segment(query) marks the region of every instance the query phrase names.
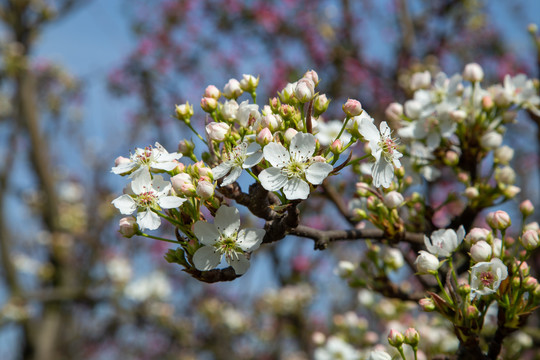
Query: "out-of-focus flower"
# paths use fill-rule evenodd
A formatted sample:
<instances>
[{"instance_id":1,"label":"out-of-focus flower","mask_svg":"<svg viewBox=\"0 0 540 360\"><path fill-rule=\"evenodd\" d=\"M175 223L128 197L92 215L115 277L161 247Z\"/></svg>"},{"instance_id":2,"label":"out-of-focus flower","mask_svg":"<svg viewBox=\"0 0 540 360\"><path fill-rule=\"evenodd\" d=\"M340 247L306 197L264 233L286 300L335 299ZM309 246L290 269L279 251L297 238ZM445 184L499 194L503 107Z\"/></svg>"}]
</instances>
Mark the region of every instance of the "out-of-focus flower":
<instances>
[{"instance_id":1,"label":"out-of-focus flower","mask_svg":"<svg viewBox=\"0 0 540 360\"><path fill-rule=\"evenodd\" d=\"M464 80L472 82L479 82L483 80L484 74L482 67L479 64L475 63L470 63L465 66L465 67L462 75Z\"/></svg>"},{"instance_id":2,"label":"out-of-focus flower","mask_svg":"<svg viewBox=\"0 0 540 360\"><path fill-rule=\"evenodd\" d=\"M463 227L464 226L460 226L457 232L452 229L443 229L432 232L431 239L424 235L424 241L428 251L434 255L442 257L449 257L456 249L461 243L465 235L465 231Z\"/></svg>"}]
</instances>

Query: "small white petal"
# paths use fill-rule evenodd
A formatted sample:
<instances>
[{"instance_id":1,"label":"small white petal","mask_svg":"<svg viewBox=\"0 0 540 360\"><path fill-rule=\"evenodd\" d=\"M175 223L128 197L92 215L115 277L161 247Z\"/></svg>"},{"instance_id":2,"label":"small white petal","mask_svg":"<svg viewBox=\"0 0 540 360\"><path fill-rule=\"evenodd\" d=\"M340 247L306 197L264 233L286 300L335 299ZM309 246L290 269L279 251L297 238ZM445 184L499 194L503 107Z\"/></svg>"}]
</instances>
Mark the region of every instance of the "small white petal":
<instances>
[{"instance_id":1,"label":"small white petal","mask_svg":"<svg viewBox=\"0 0 540 360\"><path fill-rule=\"evenodd\" d=\"M176 208L182 205L187 199L178 197L176 196L166 196L158 199L158 202L159 206L165 209L169 209Z\"/></svg>"},{"instance_id":2,"label":"small white petal","mask_svg":"<svg viewBox=\"0 0 540 360\"><path fill-rule=\"evenodd\" d=\"M232 167L230 162L226 161L211 169L213 175L215 179L219 179L226 175L230 171L231 167Z\"/></svg>"},{"instance_id":3,"label":"small white petal","mask_svg":"<svg viewBox=\"0 0 540 360\"><path fill-rule=\"evenodd\" d=\"M291 200L298 199L306 199L309 195L310 189L308 183L303 180L299 178L294 177L289 179L283 189L285 195L287 199Z\"/></svg>"},{"instance_id":4,"label":"small white petal","mask_svg":"<svg viewBox=\"0 0 540 360\"><path fill-rule=\"evenodd\" d=\"M141 230L147 229L152 230L158 229L161 224L161 220L159 216L150 210L146 210L148 211L139 212L137 215L137 222Z\"/></svg>"},{"instance_id":5,"label":"small white petal","mask_svg":"<svg viewBox=\"0 0 540 360\"><path fill-rule=\"evenodd\" d=\"M134 169L134 168L139 165L135 162L131 162L127 163L124 163L112 168L111 171L112 172L115 174L122 174L127 173Z\"/></svg>"},{"instance_id":6,"label":"small white petal","mask_svg":"<svg viewBox=\"0 0 540 360\"><path fill-rule=\"evenodd\" d=\"M164 180L162 176L160 175L155 175L153 180L151 182L151 187L157 192L158 196L168 194L172 186L170 182Z\"/></svg>"},{"instance_id":7,"label":"small white petal","mask_svg":"<svg viewBox=\"0 0 540 360\"><path fill-rule=\"evenodd\" d=\"M248 228L249 229L244 229L239 232L236 244L243 250L247 252L253 251L257 249L261 243L264 237L266 232L262 229L258 229Z\"/></svg>"},{"instance_id":8,"label":"small white petal","mask_svg":"<svg viewBox=\"0 0 540 360\"><path fill-rule=\"evenodd\" d=\"M217 212L214 220L214 224L220 234L224 235L225 237L229 237L239 230L240 226L240 215L238 209L234 207L230 207L225 205L222 205Z\"/></svg>"},{"instance_id":9,"label":"small white petal","mask_svg":"<svg viewBox=\"0 0 540 360\"><path fill-rule=\"evenodd\" d=\"M244 168L250 168L256 165L263 159L263 155L262 151L258 151L246 157L242 166Z\"/></svg>"},{"instance_id":10,"label":"small white petal","mask_svg":"<svg viewBox=\"0 0 540 360\"><path fill-rule=\"evenodd\" d=\"M382 121L380 125L380 131L381 137L387 138L390 137L391 133L391 131L386 122L387 121Z\"/></svg>"},{"instance_id":11,"label":"small white petal","mask_svg":"<svg viewBox=\"0 0 540 360\"><path fill-rule=\"evenodd\" d=\"M121 213L125 215L129 215L133 213L137 208L137 204L136 203L130 195L124 194L112 201L112 204L117 208L118 208Z\"/></svg>"},{"instance_id":12,"label":"small white petal","mask_svg":"<svg viewBox=\"0 0 540 360\"><path fill-rule=\"evenodd\" d=\"M237 275L241 275L245 273L249 269L250 265L249 261L243 253L237 253L235 258L226 258L228 263L232 266L234 270Z\"/></svg>"},{"instance_id":13,"label":"small white petal","mask_svg":"<svg viewBox=\"0 0 540 360\"><path fill-rule=\"evenodd\" d=\"M378 129L376 127L373 122L370 121L365 118L362 118L359 124L358 129L358 130L363 137L370 142L374 142L377 143L380 138L380 134Z\"/></svg>"},{"instance_id":14,"label":"small white petal","mask_svg":"<svg viewBox=\"0 0 540 360\"><path fill-rule=\"evenodd\" d=\"M316 138L312 134L308 133L303 133L299 132L292 138L289 149L292 159L300 162L304 162L312 156L315 150L316 146Z\"/></svg>"},{"instance_id":15,"label":"small white petal","mask_svg":"<svg viewBox=\"0 0 540 360\"><path fill-rule=\"evenodd\" d=\"M275 167L271 167L262 171L259 175L259 179L262 185L266 190L271 191L276 191L282 188L287 183L288 179L286 175L282 173L281 169Z\"/></svg>"},{"instance_id":16,"label":"small white petal","mask_svg":"<svg viewBox=\"0 0 540 360\"><path fill-rule=\"evenodd\" d=\"M221 185L221 186L225 186L230 184L237 180L240 176L242 172L242 168L235 166L236 167L232 167L231 170L230 174L225 177Z\"/></svg>"},{"instance_id":17,"label":"small white petal","mask_svg":"<svg viewBox=\"0 0 540 360\"><path fill-rule=\"evenodd\" d=\"M388 188L391 184L394 174L394 170L393 166L387 162L382 158L374 164L372 169L373 183L374 187L381 187Z\"/></svg>"},{"instance_id":18,"label":"small white petal","mask_svg":"<svg viewBox=\"0 0 540 360\"><path fill-rule=\"evenodd\" d=\"M311 165L308 168L305 172L306 178L309 182L315 185L321 184L328 175L333 169L333 166L327 163L320 162L316 162Z\"/></svg>"},{"instance_id":19,"label":"small white petal","mask_svg":"<svg viewBox=\"0 0 540 360\"><path fill-rule=\"evenodd\" d=\"M203 246L196 251L193 256L193 262L196 268L201 271L207 271L213 269L217 267L221 261L221 253L216 250L213 246Z\"/></svg>"},{"instance_id":20,"label":"small white petal","mask_svg":"<svg viewBox=\"0 0 540 360\"><path fill-rule=\"evenodd\" d=\"M133 174L133 180L131 184L132 189L134 193L138 195L144 192L147 192L151 187L151 177L149 172L147 168L141 168L134 173Z\"/></svg>"},{"instance_id":21,"label":"small white petal","mask_svg":"<svg viewBox=\"0 0 540 360\"><path fill-rule=\"evenodd\" d=\"M205 245L212 245L216 243L220 238L220 234L217 229L215 225L204 221L199 220L194 224L193 231L199 242Z\"/></svg>"},{"instance_id":22,"label":"small white petal","mask_svg":"<svg viewBox=\"0 0 540 360\"><path fill-rule=\"evenodd\" d=\"M251 143L247 148L245 152L246 155L251 155L257 152L262 149L261 148L260 145L256 143Z\"/></svg>"},{"instance_id":23,"label":"small white petal","mask_svg":"<svg viewBox=\"0 0 540 360\"><path fill-rule=\"evenodd\" d=\"M160 162L158 163L154 163L151 165L152 169L155 169L169 171L173 170L178 164L175 162Z\"/></svg>"},{"instance_id":24,"label":"small white petal","mask_svg":"<svg viewBox=\"0 0 540 360\"><path fill-rule=\"evenodd\" d=\"M280 144L272 142L265 146L263 150L264 156L267 161L274 167L279 168L283 167L290 162L290 155L288 151Z\"/></svg>"}]
</instances>

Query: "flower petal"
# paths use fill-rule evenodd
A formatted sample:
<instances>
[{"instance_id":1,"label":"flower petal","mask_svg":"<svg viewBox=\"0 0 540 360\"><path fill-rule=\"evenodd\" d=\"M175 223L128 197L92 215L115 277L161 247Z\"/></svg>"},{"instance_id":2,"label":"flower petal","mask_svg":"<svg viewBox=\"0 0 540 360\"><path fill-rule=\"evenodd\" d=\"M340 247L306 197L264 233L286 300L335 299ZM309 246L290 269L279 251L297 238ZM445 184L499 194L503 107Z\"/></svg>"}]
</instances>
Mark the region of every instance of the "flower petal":
<instances>
[{"instance_id":1,"label":"flower petal","mask_svg":"<svg viewBox=\"0 0 540 360\"><path fill-rule=\"evenodd\" d=\"M155 175L152 181L151 182L151 187L157 192L158 196L161 195L168 194L172 186L170 182L169 181L165 181L161 175Z\"/></svg>"},{"instance_id":2,"label":"flower petal","mask_svg":"<svg viewBox=\"0 0 540 360\"><path fill-rule=\"evenodd\" d=\"M122 214L127 215L131 214L137 209L137 205L133 198L130 196L126 194L124 194L112 201L112 203Z\"/></svg>"},{"instance_id":3,"label":"flower petal","mask_svg":"<svg viewBox=\"0 0 540 360\"><path fill-rule=\"evenodd\" d=\"M148 211L139 212L137 215L137 223L139 226L141 230L147 229L150 230L154 230L158 228L161 224L161 220L159 216L152 211L150 210L146 210Z\"/></svg>"},{"instance_id":4,"label":"flower petal","mask_svg":"<svg viewBox=\"0 0 540 360\"><path fill-rule=\"evenodd\" d=\"M394 176L394 170L393 166L387 162L381 157L373 166L372 170L373 184L376 187L380 187L387 188L390 186Z\"/></svg>"},{"instance_id":5,"label":"flower petal","mask_svg":"<svg viewBox=\"0 0 540 360\"><path fill-rule=\"evenodd\" d=\"M294 178L289 179L283 189L284 192L287 199L291 200L298 199L306 199L309 195L310 189L308 183L301 179L296 177L292 177Z\"/></svg>"},{"instance_id":6,"label":"flower petal","mask_svg":"<svg viewBox=\"0 0 540 360\"><path fill-rule=\"evenodd\" d=\"M315 150L316 146L316 138L312 134L308 133L303 133L299 132L292 138L289 149L292 159L301 162L306 162L313 154Z\"/></svg>"},{"instance_id":7,"label":"flower petal","mask_svg":"<svg viewBox=\"0 0 540 360\"><path fill-rule=\"evenodd\" d=\"M214 221L214 225L222 236L228 237L232 236L240 227L240 215L238 209L234 207L230 207L223 204L217 211Z\"/></svg>"},{"instance_id":8,"label":"flower petal","mask_svg":"<svg viewBox=\"0 0 540 360\"><path fill-rule=\"evenodd\" d=\"M161 197L158 201L159 206L165 209L169 209L176 208L180 206L187 200L186 198L182 198L175 196L164 196L166 197Z\"/></svg>"},{"instance_id":9,"label":"flower petal","mask_svg":"<svg viewBox=\"0 0 540 360\"><path fill-rule=\"evenodd\" d=\"M239 232L238 237L236 242L239 247L243 250L247 252L253 251L257 249L261 243L265 235L265 230L261 229L247 228L249 229L243 229Z\"/></svg>"},{"instance_id":10,"label":"flower petal","mask_svg":"<svg viewBox=\"0 0 540 360\"><path fill-rule=\"evenodd\" d=\"M221 253L216 250L213 246L203 246L197 250L194 254L192 259L195 266L198 270L203 271L207 271L213 269L217 267L221 261Z\"/></svg>"},{"instance_id":11,"label":"flower petal","mask_svg":"<svg viewBox=\"0 0 540 360\"><path fill-rule=\"evenodd\" d=\"M262 151L257 151L259 152L254 152L254 153L246 157L242 166L244 168L250 168L256 165L263 159L263 155Z\"/></svg>"},{"instance_id":12,"label":"flower petal","mask_svg":"<svg viewBox=\"0 0 540 360\"><path fill-rule=\"evenodd\" d=\"M311 165L308 168L305 172L306 178L309 182L315 185L321 184L328 175L333 169L333 166L327 163L320 162L316 162Z\"/></svg>"},{"instance_id":13,"label":"flower petal","mask_svg":"<svg viewBox=\"0 0 540 360\"><path fill-rule=\"evenodd\" d=\"M136 167L139 165L135 162L132 161L128 163L124 163L114 167L111 170L112 173L117 174L123 174L127 173L131 171Z\"/></svg>"},{"instance_id":14,"label":"flower petal","mask_svg":"<svg viewBox=\"0 0 540 360\"><path fill-rule=\"evenodd\" d=\"M234 270L237 275L241 275L245 273L249 269L250 265L249 261L244 253L236 253L234 258L231 258L227 257L226 259L228 263L232 266Z\"/></svg>"},{"instance_id":15,"label":"flower petal","mask_svg":"<svg viewBox=\"0 0 540 360\"><path fill-rule=\"evenodd\" d=\"M138 195L144 192L147 192L151 187L151 183L152 179L151 178L150 173L146 167L142 167L132 174L133 176L133 180L131 184L132 189L134 193Z\"/></svg>"},{"instance_id":16,"label":"flower petal","mask_svg":"<svg viewBox=\"0 0 540 360\"><path fill-rule=\"evenodd\" d=\"M199 220L194 224L193 231L199 242L205 245L212 245L216 243L220 238L220 234L217 229L215 225L207 222Z\"/></svg>"},{"instance_id":17,"label":"flower petal","mask_svg":"<svg viewBox=\"0 0 540 360\"><path fill-rule=\"evenodd\" d=\"M283 167L290 162L290 155L288 151L280 144L272 142L265 146L263 150L264 156L267 161L274 167L279 168Z\"/></svg>"},{"instance_id":18,"label":"flower petal","mask_svg":"<svg viewBox=\"0 0 540 360\"><path fill-rule=\"evenodd\" d=\"M221 185L221 186L225 186L230 184L237 180L240 176L242 172L242 168L238 167L239 166L235 166L231 168L231 172L225 177Z\"/></svg>"},{"instance_id":19,"label":"flower petal","mask_svg":"<svg viewBox=\"0 0 540 360\"><path fill-rule=\"evenodd\" d=\"M378 142L380 138L380 134L378 129L377 128L374 124L374 123L365 118L362 118L358 126L358 130L363 137L370 142L378 143L376 142ZM373 148L371 144L369 145Z\"/></svg>"},{"instance_id":20,"label":"flower petal","mask_svg":"<svg viewBox=\"0 0 540 360\"><path fill-rule=\"evenodd\" d=\"M227 174L230 170L232 166L231 167L231 162L227 161L226 161L211 169L213 175L216 180L221 178Z\"/></svg>"},{"instance_id":21,"label":"flower petal","mask_svg":"<svg viewBox=\"0 0 540 360\"><path fill-rule=\"evenodd\" d=\"M259 175L259 179L262 185L266 190L271 191L276 191L282 188L287 183L288 179L286 175L282 173L281 169L275 167L271 167L262 171Z\"/></svg>"}]
</instances>

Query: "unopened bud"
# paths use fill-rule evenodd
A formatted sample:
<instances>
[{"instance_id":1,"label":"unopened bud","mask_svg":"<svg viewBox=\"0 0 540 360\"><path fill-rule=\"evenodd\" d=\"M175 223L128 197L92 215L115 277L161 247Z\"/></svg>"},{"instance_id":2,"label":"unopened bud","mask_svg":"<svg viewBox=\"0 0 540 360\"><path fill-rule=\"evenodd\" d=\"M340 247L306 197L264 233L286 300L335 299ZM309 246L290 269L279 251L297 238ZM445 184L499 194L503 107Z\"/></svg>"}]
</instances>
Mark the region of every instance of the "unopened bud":
<instances>
[{"instance_id":1,"label":"unopened bud","mask_svg":"<svg viewBox=\"0 0 540 360\"><path fill-rule=\"evenodd\" d=\"M243 92L243 91L240 86L240 82L238 80L234 79L230 79L224 88L223 93L224 96L229 99L237 99Z\"/></svg>"},{"instance_id":2,"label":"unopened bud","mask_svg":"<svg viewBox=\"0 0 540 360\"><path fill-rule=\"evenodd\" d=\"M316 71L314 70L309 70L304 74L303 78L305 78L309 79L313 82L315 86L317 86L320 80L319 81L319 77Z\"/></svg>"},{"instance_id":3,"label":"unopened bud","mask_svg":"<svg viewBox=\"0 0 540 360\"><path fill-rule=\"evenodd\" d=\"M519 187L512 185L510 185L505 188L503 192L504 196L510 199L514 198L515 196L521 192L521 190Z\"/></svg>"},{"instance_id":4,"label":"unopened bud","mask_svg":"<svg viewBox=\"0 0 540 360\"><path fill-rule=\"evenodd\" d=\"M440 265L439 261L437 257L426 251L420 249L419 254L415 262L416 267L417 265L417 270L419 274L431 274L436 273Z\"/></svg>"},{"instance_id":5,"label":"unopened bud","mask_svg":"<svg viewBox=\"0 0 540 360\"><path fill-rule=\"evenodd\" d=\"M325 94L321 94L316 96L313 103L314 115L316 118L327 110L330 102Z\"/></svg>"},{"instance_id":6,"label":"unopened bud","mask_svg":"<svg viewBox=\"0 0 540 360\"><path fill-rule=\"evenodd\" d=\"M404 197L399 192L395 191L390 191L390 192L384 195L383 202L388 208L393 209L399 207L404 201Z\"/></svg>"},{"instance_id":7,"label":"unopened bud","mask_svg":"<svg viewBox=\"0 0 540 360\"><path fill-rule=\"evenodd\" d=\"M444 160L443 160L446 165L450 166L454 166L458 164L459 160L459 155L454 151L448 150L445 154Z\"/></svg>"},{"instance_id":8,"label":"unopened bud","mask_svg":"<svg viewBox=\"0 0 540 360\"><path fill-rule=\"evenodd\" d=\"M271 132L269 129L265 127L258 133L256 138L256 142L262 146L266 145L272 141L273 137Z\"/></svg>"},{"instance_id":9,"label":"unopened bud","mask_svg":"<svg viewBox=\"0 0 540 360\"><path fill-rule=\"evenodd\" d=\"M486 133L480 138L480 143L483 148L489 150L495 149L501 145L503 139L502 135L497 132L493 131L490 131Z\"/></svg>"},{"instance_id":10,"label":"unopened bud","mask_svg":"<svg viewBox=\"0 0 540 360\"><path fill-rule=\"evenodd\" d=\"M298 81L294 90L294 94L296 99L301 102L303 103L308 102L313 99L315 93L314 89L315 85L314 85L313 81L307 78L303 78Z\"/></svg>"},{"instance_id":11,"label":"unopened bud","mask_svg":"<svg viewBox=\"0 0 540 360\"><path fill-rule=\"evenodd\" d=\"M195 145L192 141L186 140L181 140L178 144L178 152L184 155L184 156L188 156L191 155L195 147Z\"/></svg>"},{"instance_id":12,"label":"unopened bud","mask_svg":"<svg viewBox=\"0 0 540 360\"><path fill-rule=\"evenodd\" d=\"M135 218L131 216L129 217L125 217L120 219L119 224L119 231L121 235L127 238L130 238L135 235L139 232L139 228Z\"/></svg>"},{"instance_id":13,"label":"unopened bud","mask_svg":"<svg viewBox=\"0 0 540 360\"><path fill-rule=\"evenodd\" d=\"M498 148L494 151L494 161L497 163L504 165L508 165L509 163L512 159L514 155L514 149L513 149L508 146L505 145Z\"/></svg>"},{"instance_id":14,"label":"unopened bud","mask_svg":"<svg viewBox=\"0 0 540 360\"><path fill-rule=\"evenodd\" d=\"M522 244L525 249L530 251L535 249L538 247L539 239L538 232L534 230L526 230L521 237L521 242Z\"/></svg>"},{"instance_id":15,"label":"unopened bud","mask_svg":"<svg viewBox=\"0 0 540 360\"><path fill-rule=\"evenodd\" d=\"M297 130L293 129L294 128L290 128L286 130L284 134L284 138L287 143L290 143L293 137L298 133Z\"/></svg>"},{"instance_id":16,"label":"unopened bud","mask_svg":"<svg viewBox=\"0 0 540 360\"><path fill-rule=\"evenodd\" d=\"M193 106L189 104L189 102L184 103L186 104L176 105L175 107L175 111L176 117L177 119L186 123L189 123L190 119L193 115L194 114L193 107Z\"/></svg>"},{"instance_id":17,"label":"unopened bud","mask_svg":"<svg viewBox=\"0 0 540 360\"><path fill-rule=\"evenodd\" d=\"M468 319L476 319L479 315L479 311L476 306L472 305L470 305L466 308L465 315Z\"/></svg>"},{"instance_id":18,"label":"unopened bud","mask_svg":"<svg viewBox=\"0 0 540 360\"><path fill-rule=\"evenodd\" d=\"M340 139L336 139L330 146L330 151L334 154L340 154L343 150L343 144L341 140Z\"/></svg>"},{"instance_id":19,"label":"unopened bud","mask_svg":"<svg viewBox=\"0 0 540 360\"><path fill-rule=\"evenodd\" d=\"M259 76L256 77L256 78L252 75L243 74L243 78L240 82L240 88L244 91L248 93L253 93L256 89L259 83Z\"/></svg>"},{"instance_id":20,"label":"unopened bud","mask_svg":"<svg viewBox=\"0 0 540 360\"><path fill-rule=\"evenodd\" d=\"M205 177L202 177L198 182L197 188L196 189L196 193L201 199L205 200L212 197L214 193L214 187L209 178Z\"/></svg>"},{"instance_id":21,"label":"unopened bud","mask_svg":"<svg viewBox=\"0 0 540 360\"><path fill-rule=\"evenodd\" d=\"M464 193L467 198L472 200L473 199L477 198L479 196L479 192L477 188L475 187L469 187L467 188L466 188Z\"/></svg>"},{"instance_id":22,"label":"unopened bud","mask_svg":"<svg viewBox=\"0 0 540 360\"><path fill-rule=\"evenodd\" d=\"M507 229L511 224L511 220L509 214L504 211L500 210L497 210L497 211L489 213L486 218L487 223L494 229L503 230Z\"/></svg>"},{"instance_id":23,"label":"unopened bud","mask_svg":"<svg viewBox=\"0 0 540 360\"><path fill-rule=\"evenodd\" d=\"M397 348L401 346L402 346L403 343L405 339L403 335L398 331L394 329L391 329L389 334L388 337L388 341L390 345Z\"/></svg>"},{"instance_id":24,"label":"unopened bud","mask_svg":"<svg viewBox=\"0 0 540 360\"><path fill-rule=\"evenodd\" d=\"M534 211L534 207L531 201L527 199L528 200L524 200L519 206L520 211L524 217L526 217L532 215Z\"/></svg>"},{"instance_id":25,"label":"unopened bud","mask_svg":"<svg viewBox=\"0 0 540 360\"><path fill-rule=\"evenodd\" d=\"M230 128L228 124L220 122L221 123L214 122L209 123L211 124L206 125L206 132L209 138L210 139L216 141L223 141Z\"/></svg>"},{"instance_id":26,"label":"unopened bud","mask_svg":"<svg viewBox=\"0 0 540 360\"><path fill-rule=\"evenodd\" d=\"M352 263L348 261L339 261L336 271L337 275L343 278L345 278L351 276L355 269L355 265Z\"/></svg>"},{"instance_id":27,"label":"unopened bud","mask_svg":"<svg viewBox=\"0 0 540 360\"><path fill-rule=\"evenodd\" d=\"M347 116L352 117L360 115L362 112L362 108L361 104L358 100L352 99L348 99L344 105L342 107L343 110Z\"/></svg>"},{"instance_id":28,"label":"unopened bud","mask_svg":"<svg viewBox=\"0 0 540 360\"><path fill-rule=\"evenodd\" d=\"M482 240L477 242L471 247L470 252L471 257L475 262L479 262L488 261L491 257L492 253L492 249L490 244L489 244L485 241Z\"/></svg>"},{"instance_id":29,"label":"unopened bud","mask_svg":"<svg viewBox=\"0 0 540 360\"><path fill-rule=\"evenodd\" d=\"M484 74L482 67L479 64L475 63L470 63L465 66L462 76L463 75L464 80L472 82L478 82L483 80Z\"/></svg>"},{"instance_id":30,"label":"unopened bud","mask_svg":"<svg viewBox=\"0 0 540 360\"><path fill-rule=\"evenodd\" d=\"M200 104L202 109L206 112L211 113L215 111L217 107L217 100L213 98L208 97L204 97L203 99L202 97Z\"/></svg>"},{"instance_id":31,"label":"unopened bud","mask_svg":"<svg viewBox=\"0 0 540 360\"><path fill-rule=\"evenodd\" d=\"M408 328L405 333L405 343L413 347L417 347L420 339L420 336L416 329L412 328Z\"/></svg>"},{"instance_id":32,"label":"unopened bud","mask_svg":"<svg viewBox=\"0 0 540 360\"><path fill-rule=\"evenodd\" d=\"M458 123L462 123L466 118L467 117L467 113L463 110L453 110L455 111L451 111L450 114L451 119Z\"/></svg>"},{"instance_id":33,"label":"unopened bud","mask_svg":"<svg viewBox=\"0 0 540 360\"><path fill-rule=\"evenodd\" d=\"M419 89L424 89L428 88L431 84L431 76L430 72L427 70L423 72L417 72L412 75L410 83L410 87L412 91L415 91Z\"/></svg>"},{"instance_id":34,"label":"unopened bud","mask_svg":"<svg viewBox=\"0 0 540 360\"><path fill-rule=\"evenodd\" d=\"M204 97L213 98L217 100L221 96L221 92L220 91L217 87L213 85L209 85L205 90L204 95Z\"/></svg>"},{"instance_id":35,"label":"unopened bud","mask_svg":"<svg viewBox=\"0 0 540 360\"><path fill-rule=\"evenodd\" d=\"M192 184L192 179L190 175L186 173L180 173L171 177L171 182L173 189L177 192L181 192L182 186L186 183Z\"/></svg>"},{"instance_id":36,"label":"unopened bud","mask_svg":"<svg viewBox=\"0 0 540 360\"><path fill-rule=\"evenodd\" d=\"M492 109L494 105L494 102L491 96L487 95L485 95L482 99L481 101L483 110L488 111Z\"/></svg>"},{"instance_id":37,"label":"unopened bud","mask_svg":"<svg viewBox=\"0 0 540 360\"><path fill-rule=\"evenodd\" d=\"M389 104L385 111L385 115L389 121L393 122L397 122L400 121L404 111L403 106L399 103L395 102L390 104Z\"/></svg>"},{"instance_id":38,"label":"unopened bud","mask_svg":"<svg viewBox=\"0 0 540 360\"><path fill-rule=\"evenodd\" d=\"M435 306L434 301L430 298L424 298L419 300L419 304L424 312L431 312L435 310Z\"/></svg>"}]
</instances>

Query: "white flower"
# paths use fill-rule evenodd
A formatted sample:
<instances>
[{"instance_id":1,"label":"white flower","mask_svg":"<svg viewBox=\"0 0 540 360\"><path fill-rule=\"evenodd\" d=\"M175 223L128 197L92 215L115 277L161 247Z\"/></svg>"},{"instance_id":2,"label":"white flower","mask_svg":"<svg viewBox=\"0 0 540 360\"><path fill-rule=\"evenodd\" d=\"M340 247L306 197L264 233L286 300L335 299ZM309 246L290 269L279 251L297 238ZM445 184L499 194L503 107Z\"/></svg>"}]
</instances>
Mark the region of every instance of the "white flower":
<instances>
[{"instance_id":1,"label":"white flower","mask_svg":"<svg viewBox=\"0 0 540 360\"><path fill-rule=\"evenodd\" d=\"M316 349L314 353L314 360L333 360L337 359L348 360L357 360L361 357L356 349L355 349L349 344L340 338L332 336L328 340L325 346Z\"/></svg>"},{"instance_id":2,"label":"white flower","mask_svg":"<svg viewBox=\"0 0 540 360\"><path fill-rule=\"evenodd\" d=\"M523 74L519 74L513 77L506 75L504 82L504 90L507 97L514 103L530 110L534 113L540 116L540 111L538 108L540 105L540 98L537 94L533 81L529 79Z\"/></svg>"},{"instance_id":3,"label":"white flower","mask_svg":"<svg viewBox=\"0 0 540 360\"><path fill-rule=\"evenodd\" d=\"M379 350L376 350L371 352L368 358L368 360L392 360L392 356L387 353L387 352Z\"/></svg>"},{"instance_id":4,"label":"white flower","mask_svg":"<svg viewBox=\"0 0 540 360\"><path fill-rule=\"evenodd\" d=\"M226 101L223 105L221 109L221 112L225 121L232 121L236 119L239 106L237 102L233 99Z\"/></svg>"},{"instance_id":5,"label":"white flower","mask_svg":"<svg viewBox=\"0 0 540 360\"><path fill-rule=\"evenodd\" d=\"M134 154L131 154L129 160L119 162L119 164L111 169L111 173L123 175L123 174L132 173L131 178L136 174L131 172L135 172L146 170L155 172L168 171L173 170L177 165L176 161L182 157L182 154L174 152L175 153L168 153L163 146L156 142L154 147L150 146L143 149L141 148L137 148Z\"/></svg>"},{"instance_id":6,"label":"white flower","mask_svg":"<svg viewBox=\"0 0 540 360\"><path fill-rule=\"evenodd\" d=\"M170 284L166 276L161 272L156 271L145 277L129 283L124 290L126 297L136 301L144 301L151 298L164 299L169 297L172 291Z\"/></svg>"},{"instance_id":7,"label":"white flower","mask_svg":"<svg viewBox=\"0 0 540 360\"><path fill-rule=\"evenodd\" d=\"M243 169L251 168L256 165L261 161L263 156L260 145L256 143L248 144L247 142L243 142L232 150L232 151L222 163L212 169L212 172L215 179L219 179L229 174L222 182L221 186L225 186L230 184L237 180Z\"/></svg>"},{"instance_id":8,"label":"white flower","mask_svg":"<svg viewBox=\"0 0 540 360\"><path fill-rule=\"evenodd\" d=\"M147 229L154 230L158 228L161 223L160 218L153 210L159 211L162 208L169 209L179 207L186 199L168 195L171 188L171 184L158 175L152 179L149 172L142 172L132 181L131 185L134 195L125 194L112 201L112 204L119 209L122 214L129 215L138 209L137 222L141 230Z\"/></svg>"},{"instance_id":9,"label":"white flower","mask_svg":"<svg viewBox=\"0 0 540 360\"><path fill-rule=\"evenodd\" d=\"M471 268L471 290L473 297L477 294L482 295L488 295L496 292L502 281L508 277L508 269L501 260L497 258L493 258L490 262L479 262Z\"/></svg>"},{"instance_id":10,"label":"white flower","mask_svg":"<svg viewBox=\"0 0 540 360\"><path fill-rule=\"evenodd\" d=\"M441 257L449 257L454 250L460 245L463 240L465 236L465 231L463 227L464 226L460 226L457 232L452 229L442 229L432 232L431 239L424 235L424 240L426 247L431 254Z\"/></svg>"},{"instance_id":11,"label":"white flower","mask_svg":"<svg viewBox=\"0 0 540 360\"><path fill-rule=\"evenodd\" d=\"M322 146L327 146L331 144L337 137L343 126L343 122L338 120L333 120L326 123L322 122L322 121L318 123L318 128L319 132L315 136L319 141ZM343 143L345 145L349 143L351 139L351 135L347 132L343 132L339 138Z\"/></svg>"},{"instance_id":12,"label":"white flower","mask_svg":"<svg viewBox=\"0 0 540 360\"><path fill-rule=\"evenodd\" d=\"M384 120L380 125L380 132L372 122L364 118L361 122L358 129L361 135L368 141L373 155L376 161L372 168L373 184L376 187L382 187L386 188L390 186L394 176L394 166L401 167L399 159L403 156L397 149L397 145L396 140L391 138L391 131L386 122Z\"/></svg>"},{"instance_id":13,"label":"white flower","mask_svg":"<svg viewBox=\"0 0 540 360\"><path fill-rule=\"evenodd\" d=\"M323 181L333 169L332 165L322 162L318 162L313 160L312 156L316 148L316 139L312 134L306 133L297 133L292 139L288 150L280 144L275 143L271 143L265 146L263 150L265 159L273 166L262 171L259 176L259 180L264 188L269 191L277 191L283 188L286 197L291 200L296 199L307 199L310 190L308 182L315 185L321 184Z\"/></svg>"},{"instance_id":14,"label":"white flower","mask_svg":"<svg viewBox=\"0 0 540 360\"><path fill-rule=\"evenodd\" d=\"M238 80L234 79L230 79L224 88L223 93L224 96L229 99L233 98L235 99L239 97L243 92L243 91L240 86L240 82Z\"/></svg>"},{"instance_id":15,"label":"white flower","mask_svg":"<svg viewBox=\"0 0 540 360\"><path fill-rule=\"evenodd\" d=\"M251 252L257 249L261 243L266 232L261 229L245 229L238 231L240 227L240 217L238 209L223 205L217 210L213 225L204 221L197 221L194 225L193 232L203 246L197 250L193 256L193 263L198 270L205 271L213 269L219 265L224 255L228 264L233 267L236 274L240 275L245 273L249 267L249 261L244 252Z\"/></svg>"},{"instance_id":16,"label":"white flower","mask_svg":"<svg viewBox=\"0 0 540 360\"><path fill-rule=\"evenodd\" d=\"M238 123L243 127L247 127L247 126L252 124L259 120L261 116L258 110L259 109L258 105L254 104L249 104L249 100L244 100L239 106L236 118ZM253 118L253 121L250 121L250 118Z\"/></svg>"}]
</instances>

